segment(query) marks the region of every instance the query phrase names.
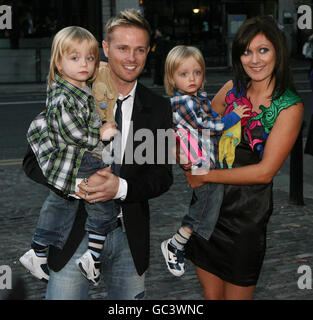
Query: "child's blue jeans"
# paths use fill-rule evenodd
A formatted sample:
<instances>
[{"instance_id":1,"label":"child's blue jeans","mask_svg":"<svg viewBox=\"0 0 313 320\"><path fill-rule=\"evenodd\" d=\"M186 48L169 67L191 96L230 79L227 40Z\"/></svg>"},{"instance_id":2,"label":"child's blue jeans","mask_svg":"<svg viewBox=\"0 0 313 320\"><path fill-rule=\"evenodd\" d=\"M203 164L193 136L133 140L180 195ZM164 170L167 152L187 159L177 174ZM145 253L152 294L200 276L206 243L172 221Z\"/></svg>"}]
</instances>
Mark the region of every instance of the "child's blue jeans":
<instances>
[{"instance_id":1,"label":"child's blue jeans","mask_svg":"<svg viewBox=\"0 0 313 320\"><path fill-rule=\"evenodd\" d=\"M62 249L67 239L72 227L78 209L79 201L81 200L67 200L50 191L50 192L41 209L35 232L33 239L35 242L45 246L52 245ZM120 211L119 205L113 200L91 204L85 201L85 206L88 216L86 221L85 230L100 234L105 235L117 227L117 217ZM88 152L85 152L78 172L77 178L87 178L98 170L107 166L102 161Z\"/></svg>"},{"instance_id":2,"label":"child's blue jeans","mask_svg":"<svg viewBox=\"0 0 313 320\"><path fill-rule=\"evenodd\" d=\"M189 211L187 215L183 218L182 223L182 227L187 227L208 241L215 227L218 217L223 198L224 188L224 184L218 184L208 183L198 188L194 189L191 202L189 207Z\"/></svg>"}]
</instances>

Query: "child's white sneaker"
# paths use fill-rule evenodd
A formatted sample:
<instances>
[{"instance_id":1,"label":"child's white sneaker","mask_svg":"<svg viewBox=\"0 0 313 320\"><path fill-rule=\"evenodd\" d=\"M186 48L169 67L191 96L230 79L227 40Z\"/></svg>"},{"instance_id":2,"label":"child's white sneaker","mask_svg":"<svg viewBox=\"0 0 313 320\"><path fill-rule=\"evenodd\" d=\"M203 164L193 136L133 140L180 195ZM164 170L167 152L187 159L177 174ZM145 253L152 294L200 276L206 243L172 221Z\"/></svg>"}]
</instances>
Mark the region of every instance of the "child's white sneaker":
<instances>
[{"instance_id":1,"label":"child's white sneaker","mask_svg":"<svg viewBox=\"0 0 313 320\"><path fill-rule=\"evenodd\" d=\"M167 265L169 271L175 276L179 277L183 275L185 271L184 266L184 253L182 250L178 250L178 249L170 243L171 239L170 239L163 241L161 244L161 249Z\"/></svg>"},{"instance_id":2,"label":"child's white sneaker","mask_svg":"<svg viewBox=\"0 0 313 320\"><path fill-rule=\"evenodd\" d=\"M98 269L94 266L101 263L95 261L89 251L86 251L80 258L76 259L75 263L82 273L92 284L96 286L99 284L100 278L100 265Z\"/></svg>"},{"instance_id":3,"label":"child's white sneaker","mask_svg":"<svg viewBox=\"0 0 313 320\"><path fill-rule=\"evenodd\" d=\"M32 275L41 280L45 282L49 282L49 271L47 263L47 257L45 257L37 256L34 250L35 249L31 249L25 253L19 260L24 267L29 270Z\"/></svg>"}]
</instances>

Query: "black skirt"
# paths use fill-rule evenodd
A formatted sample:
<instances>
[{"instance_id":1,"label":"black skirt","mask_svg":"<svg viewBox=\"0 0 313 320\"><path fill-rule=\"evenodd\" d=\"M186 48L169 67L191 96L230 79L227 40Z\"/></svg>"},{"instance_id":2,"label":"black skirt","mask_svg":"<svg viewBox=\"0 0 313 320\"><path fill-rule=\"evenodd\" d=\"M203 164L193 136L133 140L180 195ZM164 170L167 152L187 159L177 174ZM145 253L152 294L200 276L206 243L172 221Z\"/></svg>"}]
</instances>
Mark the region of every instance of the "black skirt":
<instances>
[{"instance_id":1,"label":"black skirt","mask_svg":"<svg viewBox=\"0 0 313 320\"><path fill-rule=\"evenodd\" d=\"M185 249L186 258L191 260L195 265L209 272L214 274L223 280L239 286L245 286L256 285L260 272L265 254L266 244L266 227L273 210L272 183L264 185L225 185L224 197L218 220L211 238L207 241L195 234L191 237ZM260 161L259 154L251 149L244 141L237 147L234 167L256 163Z\"/></svg>"}]
</instances>

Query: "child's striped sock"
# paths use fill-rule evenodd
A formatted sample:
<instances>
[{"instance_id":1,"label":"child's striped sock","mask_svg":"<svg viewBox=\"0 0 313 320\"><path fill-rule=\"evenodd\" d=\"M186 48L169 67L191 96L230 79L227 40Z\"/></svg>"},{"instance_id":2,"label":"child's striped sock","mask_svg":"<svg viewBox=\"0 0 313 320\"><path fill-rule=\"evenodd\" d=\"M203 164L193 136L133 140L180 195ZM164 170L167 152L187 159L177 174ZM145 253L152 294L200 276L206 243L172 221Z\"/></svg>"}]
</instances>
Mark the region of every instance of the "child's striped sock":
<instances>
[{"instance_id":1,"label":"child's striped sock","mask_svg":"<svg viewBox=\"0 0 313 320\"><path fill-rule=\"evenodd\" d=\"M182 226L173 237L170 242L174 246L179 250L184 250L184 247L185 245L188 241L191 235L191 234L186 231L185 230Z\"/></svg>"},{"instance_id":2,"label":"child's striped sock","mask_svg":"<svg viewBox=\"0 0 313 320\"><path fill-rule=\"evenodd\" d=\"M36 256L41 257L47 257L48 251L48 246L39 244L39 243L33 241L31 244L31 247L34 251L36 255Z\"/></svg>"},{"instance_id":3,"label":"child's striped sock","mask_svg":"<svg viewBox=\"0 0 313 320\"><path fill-rule=\"evenodd\" d=\"M101 235L93 232L89 232L89 237L88 250L91 254L93 258L95 261L99 261L99 259L106 237L105 235Z\"/></svg>"}]
</instances>

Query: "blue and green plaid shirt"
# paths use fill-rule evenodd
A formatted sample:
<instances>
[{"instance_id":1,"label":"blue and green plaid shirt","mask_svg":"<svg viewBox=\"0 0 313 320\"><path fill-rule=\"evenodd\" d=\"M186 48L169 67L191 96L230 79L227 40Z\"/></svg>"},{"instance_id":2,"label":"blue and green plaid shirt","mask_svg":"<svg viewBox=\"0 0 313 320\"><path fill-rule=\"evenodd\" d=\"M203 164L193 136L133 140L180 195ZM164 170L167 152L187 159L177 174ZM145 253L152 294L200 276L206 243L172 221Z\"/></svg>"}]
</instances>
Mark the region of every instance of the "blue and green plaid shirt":
<instances>
[{"instance_id":1,"label":"blue and green plaid shirt","mask_svg":"<svg viewBox=\"0 0 313 320\"><path fill-rule=\"evenodd\" d=\"M27 133L27 139L49 184L52 185L66 194L74 193L75 189L75 181L83 154L87 150L91 151L96 148L100 140L100 131L101 121L97 121L94 100L92 96L83 90L74 86L57 75L56 79L51 88L48 87L47 92L46 109L37 116L32 122Z\"/></svg>"}]
</instances>

